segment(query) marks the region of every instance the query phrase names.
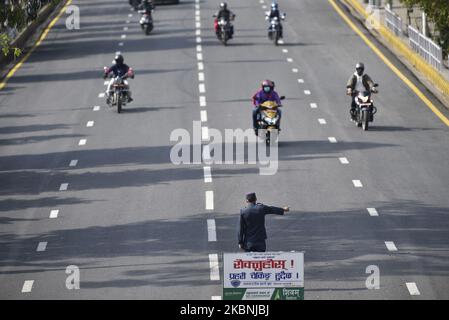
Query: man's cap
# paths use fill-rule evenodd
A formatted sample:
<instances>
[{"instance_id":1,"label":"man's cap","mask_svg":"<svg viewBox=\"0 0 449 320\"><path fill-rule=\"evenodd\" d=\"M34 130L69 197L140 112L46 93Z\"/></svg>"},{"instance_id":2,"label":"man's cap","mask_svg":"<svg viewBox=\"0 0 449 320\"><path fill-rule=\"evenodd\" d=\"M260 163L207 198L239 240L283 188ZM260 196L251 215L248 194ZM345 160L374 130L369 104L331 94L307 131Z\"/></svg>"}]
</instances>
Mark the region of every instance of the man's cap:
<instances>
[{"instance_id":1,"label":"man's cap","mask_svg":"<svg viewBox=\"0 0 449 320\"><path fill-rule=\"evenodd\" d=\"M246 200L250 202L255 202L256 200L256 194L253 192L251 193L246 194Z\"/></svg>"}]
</instances>

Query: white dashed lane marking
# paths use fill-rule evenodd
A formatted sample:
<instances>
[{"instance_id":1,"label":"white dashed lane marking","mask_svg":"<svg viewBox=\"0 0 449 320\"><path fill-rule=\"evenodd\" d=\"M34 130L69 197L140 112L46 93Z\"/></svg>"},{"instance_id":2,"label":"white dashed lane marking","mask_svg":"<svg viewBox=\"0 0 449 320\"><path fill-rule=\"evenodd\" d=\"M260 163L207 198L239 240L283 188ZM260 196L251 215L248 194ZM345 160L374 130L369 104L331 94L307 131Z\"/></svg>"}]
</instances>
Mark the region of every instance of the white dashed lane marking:
<instances>
[{"instance_id":1,"label":"white dashed lane marking","mask_svg":"<svg viewBox=\"0 0 449 320\"><path fill-rule=\"evenodd\" d=\"M412 295L420 295L420 293L415 282L408 282L410 283L406 283L407 288L411 296Z\"/></svg>"},{"instance_id":2,"label":"white dashed lane marking","mask_svg":"<svg viewBox=\"0 0 449 320\"><path fill-rule=\"evenodd\" d=\"M378 213L376 209L374 208L367 208L367 210L371 217L372 216L378 216Z\"/></svg>"},{"instance_id":3,"label":"white dashed lane marking","mask_svg":"<svg viewBox=\"0 0 449 320\"><path fill-rule=\"evenodd\" d=\"M86 127L93 127L94 125L94 121L88 121L86 125Z\"/></svg>"},{"instance_id":4,"label":"white dashed lane marking","mask_svg":"<svg viewBox=\"0 0 449 320\"><path fill-rule=\"evenodd\" d=\"M202 61L203 60L203 56L202 53L197 53L197 59L198 61Z\"/></svg>"},{"instance_id":5,"label":"white dashed lane marking","mask_svg":"<svg viewBox=\"0 0 449 320\"><path fill-rule=\"evenodd\" d=\"M292 71L293 73L297 73L300 71L296 68L293 68Z\"/></svg>"},{"instance_id":6,"label":"white dashed lane marking","mask_svg":"<svg viewBox=\"0 0 449 320\"><path fill-rule=\"evenodd\" d=\"M211 296L211 300L222 300L222 297L220 296Z\"/></svg>"},{"instance_id":7,"label":"white dashed lane marking","mask_svg":"<svg viewBox=\"0 0 449 320\"><path fill-rule=\"evenodd\" d=\"M311 103L310 106L313 110L314 109L318 107L316 103Z\"/></svg>"},{"instance_id":8,"label":"white dashed lane marking","mask_svg":"<svg viewBox=\"0 0 449 320\"><path fill-rule=\"evenodd\" d=\"M202 83L200 84L199 85L199 92L201 93L205 93L206 91L205 86L206 85Z\"/></svg>"},{"instance_id":9,"label":"white dashed lane marking","mask_svg":"<svg viewBox=\"0 0 449 320\"><path fill-rule=\"evenodd\" d=\"M209 140L209 132L208 127L202 127L202 140L207 140L205 141Z\"/></svg>"},{"instance_id":10,"label":"white dashed lane marking","mask_svg":"<svg viewBox=\"0 0 449 320\"><path fill-rule=\"evenodd\" d=\"M201 34L201 30L199 29L197 29L195 33L197 35L195 36L200 36Z\"/></svg>"},{"instance_id":11,"label":"white dashed lane marking","mask_svg":"<svg viewBox=\"0 0 449 320\"><path fill-rule=\"evenodd\" d=\"M343 164L349 164L349 162L347 158L346 157L343 157L339 158L339 161Z\"/></svg>"},{"instance_id":12,"label":"white dashed lane marking","mask_svg":"<svg viewBox=\"0 0 449 320\"><path fill-rule=\"evenodd\" d=\"M204 64L201 62L199 62L198 65L198 69L199 71L203 71L204 69Z\"/></svg>"},{"instance_id":13,"label":"white dashed lane marking","mask_svg":"<svg viewBox=\"0 0 449 320\"><path fill-rule=\"evenodd\" d=\"M39 242L39 243L36 250L37 252L41 252L45 251L47 246L47 242Z\"/></svg>"},{"instance_id":14,"label":"white dashed lane marking","mask_svg":"<svg viewBox=\"0 0 449 320\"><path fill-rule=\"evenodd\" d=\"M286 49L282 49L283 54L284 53L288 53L288 50Z\"/></svg>"},{"instance_id":15,"label":"white dashed lane marking","mask_svg":"<svg viewBox=\"0 0 449 320\"><path fill-rule=\"evenodd\" d=\"M337 143L337 141L335 137L328 137L329 142L332 143Z\"/></svg>"},{"instance_id":16,"label":"white dashed lane marking","mask_svg":"<svg viewBox=\"0 0 449 320\"><path fill-rule=\"evenodd\" d=\"M62 183L60 186L59 191L66 191L68 189L68 185L70 184L66 183Z\"/></svg>"},{"instance_id":17,"label":"white dashed lane marking","mask_svg":"<svg viewBox=\"0 0 449 320\"><path fill-rule=\"evenodd\" d=\"M206 191L205 195L206 199L206 210L214 210L214 195L213 191Z\"/></svg>"},{"instance_id":18,"label":"white dashed lane marking","mask_svg":"<svg viewBox=\"0 0 449 320\"><path fill-rule=\"evenodd\" d=\"M93 111L99 111L100 110L100 106L94 106L93 109Z\"/></svg>"},{"instance_id":19,"label":"white dashed lane marking","mask_svg":"<svg viewBox=\"0 0 449 320\"><path fill-rule=\"evenodd\" d=\"M34 285L34 280L26 280L23 285L22 289L22 293L28 293L32 291L33 283Z\"/></svg>"},{"instance_id":20,"label":"white dashed lane marking","mask_svg":"<svg viewBox=\"0 0 449 320\"><path fill-rule=\"evenodd\" d=\"M389 252L390 251L396 251L398 250L394 243L395 242L389 241L385 241L385 244Z\"/></svg>"},{"instance_id":21,"label":"white dashed lane marking","mask_svg":"<svg viewBox=\"0 0 449 320\"><path fill-rule=\"evenodd\" d=\"M297 79L298 83L303 84L304 83L304 79L298 79L298 81Z\"/></svg>"},{"instance_id":22,"label":"white dashed lane marking","mask_svg":"<svg viewBox=\"0 0 449 320\"><path fill-rule=\"evenodd\" d=\"M307 95L311 95L311 91L309 90L304 90L304 94Z\"/></svg>"},{"instance_id":23,"label":"white dashed lane marking","mask_svg":"<svg viewBox=\"0 0 449 320\"><path fill-rule=\"evenodd\" d=\"M321 124L326 124L327 123L325 119L320 118L319 120L318 118L318 122Z\"/></svg>"},{"instance_id":24,"label":"white dashed lane marking","mask_svg":"<svg viewBox=\"0 0 449 320\"><path fill-rule=\"evenodd\" d=\"M197 43L201 43L202 41L201 37L197 37L196 40Z\"/></svg>"},{"instance_id":25,"label":"white dashed lane marking","mask_svg":"<svg viewBox=\"0 0 449 320\"><path fill-rule=\"evenodd\" d=\"M54 219L58 217L59 211L60 210L54 209L56 210L51 210L50 213L49 218Z\"/></svg>"},{"instance_id":26,"label":"white dashed lane marking","mask_svg":"<svg viewBox=\"0 0 449 320\"><path fill-rule=\"evenodd\" d=\"M209 254L210 275L210 279L213 281L219 281L220 279L219 271L218 254Z\"/></svg>"},{"instance_id":27,"label":"white dashed lane marking","mask_svg":"<svg viewBox=\"0 0 449 320\"><path fill-rule=\"evenodd\" d=\"M211 242L215 242L217 241L216 234L216 224L214 219L209 219L207 220L208 236L208 241Z\"/></svg>"},{"instance_id":28,"label":"white dashed lane marking","mask_svg":"<svg viewBox=\"0 0 449 320\"><path fill-rule=\"evenodd\" d=\"M207 166L205 166L204 169L204 182L207 183L211 183L212 181L211 167Z\"/></svg>"},{"instance_id":29,"label":"white dashed lane marking","mask_svg":"<svg viewBox=\"0 0 449 320\"><path fill-rule=\"evenodd\" d=\"M207 97L203 96L198 97L200 98L200 106L202 107L206 107L207 103L206 102L206 98Z\"/></svg>"},{"instance_id":30,"label":"white dashed lane marking","mask_svg":"<svg viewBox=\"0 0 449 320\"><path fill-rule=\"evenodd\" d=\"M98 97L100 98L104 98L105 94L106 93L99 93Z\"/></svg>"},{"instance_id":31,"label":"white dashed lane marking","mask_svg":"<svg viewBox=\"0 0 449 320\"><path fill-rule=\"evenodd\" d=\"M201 115L201 120L202 122L206 122L207 120L207 111L203 110L202 109L200 113Z\"/></svg>"},{"instance_id":32,"label":"white dashed lane marking","mask_svg":"<svg viewBox=\"0 0 449 320\"><path fill-rule=\"evenodd\" d=\"M201 28L201 22L196 22L196 28Z\"/></svg>"},{"instance_id":33,"label":"white dashed lane marking","mask_svg":"<svg viewBox=\"0 0 449 320\"><path fill-rule=\"evenodd\" d=\"M124 44L125 43L122 42L118 43L118 46L123 46Z\"/></svg>"},{"instance_id":34,"label":"white dashed lane marking","mask_svg":"<svg viewBox=\"0 0 449 320\"><path fill-rule=\"evenodd\" d=\"M87 141L86 139L81 139L78 144L79 146L86 145Z\"/></svg>"},{"instance_id":35,"label":"white dashed lane marking","mask_svg":"<svg viewBox=\"0 0 449 320\"><path fill-rule=\"evenodd\" d=\"M196 48L197 52L202 52L202 46L201 45L197 45Z\"/></svg>"},{"instance_id":36,"label":"white dashed lane marking","mask_svg":"<svg viewBox=\"0 0 449 320\"><path fill-rule=\"evenodd\" d=\"M78 160L71 160L69 164L70 167L74 167L77 166Z\"/></svg>"},{"instance_id":37,"label":"white dashed lane marking","mask_svg":"<svg viewBox=\"0 0 449 320\"><path fill-rule=\"evenodd\" d=\"M121 36L122 39L125 39L126 37L125 33L124 35L123 33Z\"/></svg>"},{"instance_id":38,"label":"white dashed lane marking","mask_svg":"<svg viewBox=\"0 0 449 320\"><path fill-rule=\"evenodd\" d=\"M362 188L363 186L362 182L359 180L352 180L354 187L358 188Z\"/></svg>"},{"instance_id":39,"label":"white dashed lane marking","mask_svg":"<svg viewBox=\"0 0 449 320\"><path fill-rule=\"evenodd\" d=\"M203 72L199 72L201 73L198 73L198 77L199 81L204 82L205 80L205 76Z\"/></svg>"},{"instance_id":40,"label":"white dashed lane marking","mask_svg":"<svg viewBox=\"0 0 449 320\"><path fill-rule=\"evenodd\" d=\"M287 58L287 62L292 63L293 61L293 59L291 58Z\"/></svg>"}]
</instances>

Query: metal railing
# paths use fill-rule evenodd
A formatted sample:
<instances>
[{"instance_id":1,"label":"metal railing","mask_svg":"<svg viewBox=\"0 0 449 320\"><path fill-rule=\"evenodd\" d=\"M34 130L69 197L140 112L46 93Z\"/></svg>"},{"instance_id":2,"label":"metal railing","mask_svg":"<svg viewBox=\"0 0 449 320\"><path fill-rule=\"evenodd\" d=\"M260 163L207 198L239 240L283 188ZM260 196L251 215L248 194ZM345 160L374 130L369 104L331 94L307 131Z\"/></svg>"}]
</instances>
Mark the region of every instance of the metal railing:
<instances>
[{"instance_id":1,"label":"metal railing","mask_svg":"<svg viewBox=\"0 0 449 320\"><path fill-rule=\"evenodd\" d=\"M411 26L408 26L409 43L412 49L422 56L428 63L438 70L442 71L442 50L440 46Z\"/></svg>"},{"instance_id":2,"label":"metal railing","mask_svg":"<svg viewBox=\"0 0 449 320\"><path fill-rule=\"evenodd\" d=\"M402 34L402 19L387 6L385 6L385 23L389 30L390 30L397 36L401 36Z\"/></svg>"}]
</instances>

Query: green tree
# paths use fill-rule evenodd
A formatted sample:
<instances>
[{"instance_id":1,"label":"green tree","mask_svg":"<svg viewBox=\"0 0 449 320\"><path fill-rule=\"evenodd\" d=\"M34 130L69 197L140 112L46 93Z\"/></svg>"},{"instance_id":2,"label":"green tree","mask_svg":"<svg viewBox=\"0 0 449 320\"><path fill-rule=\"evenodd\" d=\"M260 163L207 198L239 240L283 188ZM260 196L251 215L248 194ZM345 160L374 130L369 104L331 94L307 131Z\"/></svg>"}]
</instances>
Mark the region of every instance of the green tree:
<instances>
[{"instance_id":1,"label":"green tree","mask_svg":"<svg viewBox=\"0 0 449 320\"><path fill-rule=\"evenodd\" d=\"M26 25L27 21L27 8L28 0L0 0L0 45L2 53L6 56L12 51L15 57L21 55L21 49L14 47L10 47L11 40L8 34L8 30L13 29L19 30L23 29Z\"/></svg>"},{"instance_id":2,"label":"green tree","mask_svg":"<svg viewBox=\"0 0 449 320\"><path fill-rule=\"evenodd\" d=\"M439 35L435 39L441 46L443 50L445 55L447 55L449 48L449 0L399 0L402 2L408 7L410 8L414 6L417 6L425 12L429 20L433 22L437 31Z\"/></svg>"}]
</instances>

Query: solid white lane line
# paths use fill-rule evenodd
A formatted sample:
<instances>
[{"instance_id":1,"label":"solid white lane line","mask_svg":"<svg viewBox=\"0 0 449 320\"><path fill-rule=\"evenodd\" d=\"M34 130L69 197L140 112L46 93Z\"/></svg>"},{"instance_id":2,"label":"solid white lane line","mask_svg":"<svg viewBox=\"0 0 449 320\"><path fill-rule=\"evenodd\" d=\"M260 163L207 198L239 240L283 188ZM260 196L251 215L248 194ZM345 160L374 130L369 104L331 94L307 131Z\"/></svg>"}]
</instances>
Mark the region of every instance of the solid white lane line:
<instances>
[{"instance_id":1,"label":"solid white lane line","mask_svg":"<svg viewBox=\"0 0 449 320\"><path fill-rule=\"evenodd\" d=\"M320 124L326 124L327 123L325 119L319 118L318 121Z\"/></svg>"},{"instance_id":2,"label":"solid white lane line","mask_svg":"<svg viewBox=\"0 0 449 320\"><path fill-rule=\"evenodd\" d=\"M318 107L316 103L311 103L310 106L313 110L314 109Z\"/></svg>"},{"instance_id":3,"label":"solid white lane line","mask_svg":"<svg viewBox=\"0 0 449 320\"><path fill-rule=\"evenodd\" d=\"M201 120L202 122L206 122L207 120L207 111L205 110L201 110L200 115L201 113Z\"/></svg>"},{"instance_id":4,"label":"solid white lane line","mask_svg":"<svg viewBox=\"0 0 449 320\"><path fill-rule=\"evenodd\" d=\"M349 162L347 158L346 157L343 157L339 158L339 159L342 164L349 164Z\"/></svg>"},{"instance_id":5,"label":"solid white lane line","mask_svg":"<svg viewBox=\"0 0 449 320\"><path fill-rule=\"evenodd\" d=\"M28 293L32 291L33 283L34 285L34 280L26 280L23 285L22 289L22 293Z\"/></svg>"},{"instance_id":6,"label":"solid white lane line","mask_svg":"<svg viewBox=\"0 0 449 320\"><path fill-rule=\"evenodd\" d=\"M311 95L311 91L309 90L304 90L304 94L307 95Z\"/></svg>"},{"instance_id":7,"label":"solid white lane line","mask_svg":"<svg viewBox=\"0 0 449 320\"><path fill-rule=\"evenodd\" d=\"M71 167L75 167L77 165L78 161L79 160L71 160L69 166Z\"/></svg>"},{"instance_id":8,"label":"solid white lane line","mask_svg":"<svg viewBox=\"0 0 449 320\"><path fill-rule=\"evenodd\" d=\"M197 53L197 60L202 61L203 59L203 57L202 53Z\"/></svg>"},{"instance_id":9,"label":"solid white lane line","mask_svg":"<svg viewBox=\"0 0 449 320\"><path fill-rule=\"evenodd\" d=\"M378 216L378 213L376 209L374 208L367 208L367 210L371 217L372 216Z\"/></svg>"},{"instance_id":10,"label":"solid white lane line","mask_svg":"<svg viewBox=\"0 0 449 320\"><path fill-rule=\"evenodd\" d=\"M218 255L219 254L209 254L210 275L210 279L213 281L217 281L220 280L219 270Z\"/></svg>"},{"instance_id":11,"label":"solid white lane line","mask_svg":"<svg viewBox=\"0 0 449 320\"><path fill-rule=\"evenodd\" d=\"M406 283L407 288L411 296L412 295L420 295L420 293L415 282L408 282L410 283Z\"/></svg>"},{"instance_id":12,"label":"solid white lane line","mask_svg":"<svg viewBox=\"0 0 449 320\"><path fill-rule=\"evenodd\" d=\"M79 146L86 145L87 141L86 139L81 139L79 142L78 146L79 144Z\"/></svg>"},{"instance_id":13,"label":"solid white lane line","mask_svg":"<svg viewBox=\"0 0 449 320\"><path fill-rule=\"evenodd\" d=\"M200 93L204 93L206 92L205 85L206 84L203 83L199 84L199 91Z\"/></svg>"},{"instance_id":14,"label":"solid white lane line","mask_svg":"<svg viewBox=\"0 0 449 320\"><path fill-rule=\"evenodd\" d=\"M297 73L300 71L296 68L293 68L292 71L293 73Z\"/></svg>"},{"instance_id":15,"label":"solid white lane line","mask_svg":"<svg viewBox=\"0 0 449 320\"><path fill-rule=\"evenodd\" d=\"M201 45L197 45L196 48L197 52L202 52L202 46Z\"/></svg>"},{"instance_id":16,"label":"solid white lane line","mask_svg":"<svg viewBox=\"0 0 449 320\"><path fill-rule=\"evenodd\" d=\"M198 97L200 98L200 106L202 107L206 107L207 103L206 102L206 98L207 97L203 96Z\"/></svg>"},{"instance_id":17,"label":"solid white lane line","mask_svg":"<svg viewBox=\"0 0 449 320\"><path fill-rule=\"evenodd\" d=\"M390 241L385 241L385 244L389 252L390 251L398 251L397 247L395 246L394 242Z\"/></svg>"},{"instance_id":18,"label":"solid white lane line","mask_svg":"<svg viewBox=\"0 0 449 320\"><path fill-rule=\"evenodd\" d=\"M103 93L99 93L98 97L100 98L104 98L105 95L104 91Z\"/></svg>"},{"instance_id":19,"label":"solid white lane line","mask_svg":"<svg viewBox=\"0 0 449 320\"><path fill-rule=\"evenodd\" d=\"M211 296L211 300L222 300L222 297L220 296Z\"/></svg>"},{"instance_id":20,"label":"solid white lane line","mask_svg":"<svg viewBox=\"0 0 449 320\"><path fill-rule=\"evenodd\" d=\"M337 143L337 141L335 137L328 137L329 142L332 143Z\"/></svg>"},{"instance_id":21,"label":"solid white lane line","mask_svg":"<svg viewBox=\"0 0 449 320\"><path fill-rule=\"evenodd\" d=\"M207 220L208 234L208 241L211 242L215 242L217 241L216 234L216 224L214 219L209 219Z\"/></svg>"},{"instance_id":22,"label":"solid white lane line","mask_svg":"<svg viewBox=\"0 0 449 320\"><path fill-rule=\"evenodd\" d=\"M68 189L68 185L70 184L66 183L62 183L60 186L59 191L66 191Z\"/></svg>"},{"instance_id":23,"label":"solid white lane line","mask_svg":"<svg viewBox=\"0 0 449 320\"><path fill-rule=\"evenodd\" d=\"M204 69L204 64L201 62L199 62L198 65L198 69L199 71L203 71Z\"/></svg>"},{"instance_id":24,"label":"solid white lane line","mask_svg":"<svg viewBox=\"0 0 449 320\"><path fill-rule=\"evenodd\" d=\"M204 169L204 177L205 183L211 183L212 181L211 167L207 166L205 166Z\"/></svg>"},{"instance_id":25,"label":"solid white lane line","mask_svg":"<svg viewBox=\"0 0 449 320\"><path fill-rule=\"evenodd\" d=\"M50 213L49 218L53 219L58 217L59 211L60 210L54 209L56 210L51 210Z\"/></svg>"},{"instance_id":26,"label":"solid white lane line","mask_svg":"<svg viewBox=\"0 0 449 320\"><path fill-rule=\"evenodd\" d=\"M100 110L100 106L94 106L93 109L93 111L99 111Z\"/></svg>"},{"instance_id":27,"label":"solid white lane line","mask_svg":"<svg viewBox=\"0 0 449 320\"><path fill-rule=\"evenodd\" d=\"M352 180L354 187L358 188L362 188L363 186L362 182L359 180Z\"/></svg>"},{"instance_id":28,"label":"solid white lane line","mask_svg":"<svg viewBox=\"0 0 449 320\"><path fill-rule=\"evenodd\" d=\"M203 82L204 80L205 82L205 76L203 72L199 72L198 75L199 81Z\"/></svg>"},{"instance_id":29,"label":"solid white lane line","mask_svg":"<svg viewBox=\"0 0 449 320\"><path fill-rule=\"evenodd\" d=\"M287 62L292 63L293 61L293 59L291 58L287 58Z\"/></svg>"},{"instance_id":30,"label":"solid white lane line","mask_svg":"<svg viewBox=\"0 0 449 320\"><path fill-rule=\"evenodd\" d=\"M205 192L206 200L206 210L214 210L214 195L213 191L207 191Z\"/></svg>"},{"instance_id":31,"label":"solid white lane line","mask_svg":"<svg viewBox=\"0 0 449 320\"><path fill-rule=\"evenodd\" d=\"M202 41L201 37L197 37L196 40L197 43L201 43Z\"/></svg>"},{"instance_id":32,"label":"solid white lane line","mask_svg":"<svg viewBox=\"0 0 449 320\"><path fill-rule=\"evenodd\" d=\"M202 140L209 140L209 132L208 127L202 127Z\"/></svg>"},{"instance_id":33,"label":"solid white lane line","mask_svg":"<svg viewBox=\"0 0 449 320\"><path fill-rule=\"evenodd\" d=\"M296 80L299 81L297 82L303 84L304 83L304 79L300 79Z\"/></svg>"},{"instance_id":34,"label":"solid white lane line","mask_svg":"<svg viewBox=\"0 0 449 320\"><path fill-rule=\"evenodd\" d=\"M47 242L39 242L38 246L37 247L36 251L39 252L45 251L47 246Z\"/></svg>"},{"instance_id":35,"label":"solid white lane line","mask_svg":"<svg viewBox=\"0 0 449 320\"><path fill-rule=\"evenodd\" d=\"M86 127L93 127L94 125L94 121L88 121L86 125Z\"/></svg>"}]
</instances>

